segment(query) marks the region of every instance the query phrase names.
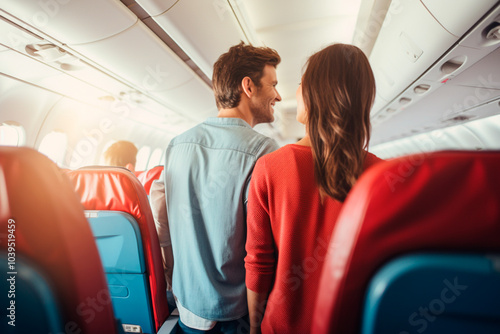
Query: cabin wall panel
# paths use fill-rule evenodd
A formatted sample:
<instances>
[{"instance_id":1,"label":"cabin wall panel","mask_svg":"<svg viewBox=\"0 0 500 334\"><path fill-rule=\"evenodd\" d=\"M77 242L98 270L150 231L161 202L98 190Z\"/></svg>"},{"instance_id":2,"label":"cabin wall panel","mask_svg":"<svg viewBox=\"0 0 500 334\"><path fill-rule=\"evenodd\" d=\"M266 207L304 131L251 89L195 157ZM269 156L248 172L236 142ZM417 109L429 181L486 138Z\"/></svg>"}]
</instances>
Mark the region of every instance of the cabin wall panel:
<instances>
[{"instance_id":1,"label":"cabin wall panel","mask_svg":"<svg viewBox=\"0 0 500 334\"><path fill-rule=\"evenodd\" d=\"M40 130L39 141L47 134L55 130L60 130L68 135L68 149L66 154L64 167L77 168L86 165L99 164L102 152L109 141L116 140L129 140L135 143L138 148L147 145L153 148L166 148L171 137L167 133L144 124L133 121L127 117L127 110L123 108L117 108L113 110L105 110L67 98L62 98L54 105Z\"/></svg>"},{"instance_id":2,"label":"cabin wall panel","mask_svg":"<svg viewBox=\"0 0 500 334\"><path fill-rule=\"evenodd\" d=\"M10 121L14 121L20 124L24 127L26 134L26 146L36 148L39 131L52 107L63 97L54 93L9 77L0 73L0 122Z\"/></svg>"}]
</instances>

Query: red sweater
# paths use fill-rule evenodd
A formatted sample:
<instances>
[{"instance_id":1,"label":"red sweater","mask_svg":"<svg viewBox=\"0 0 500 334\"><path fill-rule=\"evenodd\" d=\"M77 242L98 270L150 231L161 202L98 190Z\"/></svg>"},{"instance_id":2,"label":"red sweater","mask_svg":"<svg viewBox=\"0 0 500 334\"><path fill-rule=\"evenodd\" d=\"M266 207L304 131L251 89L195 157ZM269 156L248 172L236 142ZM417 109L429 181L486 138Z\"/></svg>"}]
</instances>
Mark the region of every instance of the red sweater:
<instances>
[{"instance_id":1,"label":"red sweater","mask_svg":"<svg viewBox=\"0 0 500 334\"><path fill-rule=\"evenodd\" d=\"M250 290L260 293L270 292L262 326L262 333L309 333L311 324L313 309L323 263L334 225L343 204L326 196L322 205L318 188L315 182L312 152L310 147L293 144L284 147L259 159L255 167L250 185L247 222L248 229L246 246L247 254L245 259L246 275L246 285ZM365 169L381 160L369 152L364 165Z\"/></svg>"}]
</instances>

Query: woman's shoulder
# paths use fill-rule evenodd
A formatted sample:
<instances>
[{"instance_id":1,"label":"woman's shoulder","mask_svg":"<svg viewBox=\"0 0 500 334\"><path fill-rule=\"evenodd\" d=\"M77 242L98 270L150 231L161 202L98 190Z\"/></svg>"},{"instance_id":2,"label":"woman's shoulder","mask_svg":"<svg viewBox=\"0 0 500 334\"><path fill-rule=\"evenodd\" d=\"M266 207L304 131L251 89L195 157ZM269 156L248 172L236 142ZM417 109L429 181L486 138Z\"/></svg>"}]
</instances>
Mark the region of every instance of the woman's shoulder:
<instances>
[{"instance_id":1,"label":"woman's shoulder","mask_svg":"<svg viewBox=\"0 0 500 334\"><path fill-rule=\"evenodd\" d=\"M295 156L300 155L311 155L311 148L307 146L304 146L296 144L287 144L274 151L263 156L258 160L264 160L268 162L273 162L286 161Z\"/></svg>"},{"instance_id":2,"label":"woman's shoulder","mask_svg":"<svg viewBox=\"0 0 500 334\"><path fill-rule=\"evenodd\" d=\"M364 162L365 169L380 162L385 161L372 153L368 152L365 158L365 164Z\"/></svg>"}]
</instances>

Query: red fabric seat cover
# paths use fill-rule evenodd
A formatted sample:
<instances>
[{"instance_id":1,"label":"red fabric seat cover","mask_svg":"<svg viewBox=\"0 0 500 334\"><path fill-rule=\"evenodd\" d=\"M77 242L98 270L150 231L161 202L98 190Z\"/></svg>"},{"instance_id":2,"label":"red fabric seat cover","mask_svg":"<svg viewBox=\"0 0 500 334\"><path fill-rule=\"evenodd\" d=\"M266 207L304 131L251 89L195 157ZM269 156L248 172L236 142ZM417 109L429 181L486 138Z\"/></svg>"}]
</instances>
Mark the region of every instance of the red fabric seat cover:
<instances>
[{"instance_id":1,"label":"red fabric seat cover","mask_svg":"<svg viewBox=\"0 0 500 334\"><path fill-rule=\"evenodd\" d=\"M124 212L133 216L139 225L143 246L146 268L149 280L149 285L151 290L152 306L156 330L158 330L169 315L166 296L166 286L159 243L148 199L143 186L133 174L128 169L117 167L110 167L100 168L96 167L76 170L67 172L76 192L79 196L83 205L86 210L107 210Z\"/></svg>"},{"instance_id":2,"label":"red fabric seat cover","mask_svg":"<svg viewBox=\"0 0 500 334\"><path fill-rule=\"evenodd\" d=\"M163 170L164 167L160 165L161 166L156 166L148 170L144 171L136 171L135 174L144 187L145 190L148 196L150 193L151 186L153 182L153 181L159 179L160 175Z\"/></svg>"},{"instance_id":3,"label":"red fabric seat cover","mask_svg":"<svg viewBox=\"0 0 500 334\"><path fill-rule=\"evenodd\" d=\"M422 252L479 252L484 253L500 251L500 152L472 152L449 151L409 156L381 163L375 166L361 177L348 196L333 233L322 274L311 333L359 333L361 324L362 307L367 286L374 273L386 262L405 253Z\"/></svg>"},{"instance_id":4,"label":"red fabric seat cover","mask_svg":"<svg viewBox=\"0 0 500 334\"><path fill-rule=\"evenodd\" d=\"M61 306L65 332L72 333L116 333L116 329L113 311L106 280L97 248L89 225L83 213L83 209L69 181L56 165L45 156L30 148L0 147L0 223L2 231L0 235L0 248L6 251L8 239L7 228L10 219L15 220L15 241L16 257L24 257L39 266L54 289L56 298Z\"/></svg>"}]
</instances>

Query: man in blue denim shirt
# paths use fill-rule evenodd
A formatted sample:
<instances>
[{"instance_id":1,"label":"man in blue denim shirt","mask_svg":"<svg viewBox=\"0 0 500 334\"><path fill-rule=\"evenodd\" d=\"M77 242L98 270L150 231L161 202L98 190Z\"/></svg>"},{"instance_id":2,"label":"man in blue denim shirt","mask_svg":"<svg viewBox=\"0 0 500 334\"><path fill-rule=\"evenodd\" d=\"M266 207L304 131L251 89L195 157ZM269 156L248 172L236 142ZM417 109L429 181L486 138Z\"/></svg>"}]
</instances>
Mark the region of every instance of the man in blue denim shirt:
<instances>
[{"instance_id":1,"label":"man in blue denim shirt","mask_svg":"<svg viewBox=\"0 0 500 334\"><path fill-rule=\"evenodd\" d=\"M213 80L214 93L219 111L218 116L207 120L173 139L166 150L164 173L151 189L151 202L164 258L168 282L170 278L180 316L179 326L182 331L188 333L237 333L249 323L241 320L248 315L247 307L244 264L246 233L246 204L250 179L255 164L258 158L279 148L275 141L252 130L255 124L273 122L274 104L282 99L276 89L277 82L276 67L280 61L280 57L275 50L264 47L255 47L240 43L221 56L214 65Z\"/></svg>"}]
</instances>

